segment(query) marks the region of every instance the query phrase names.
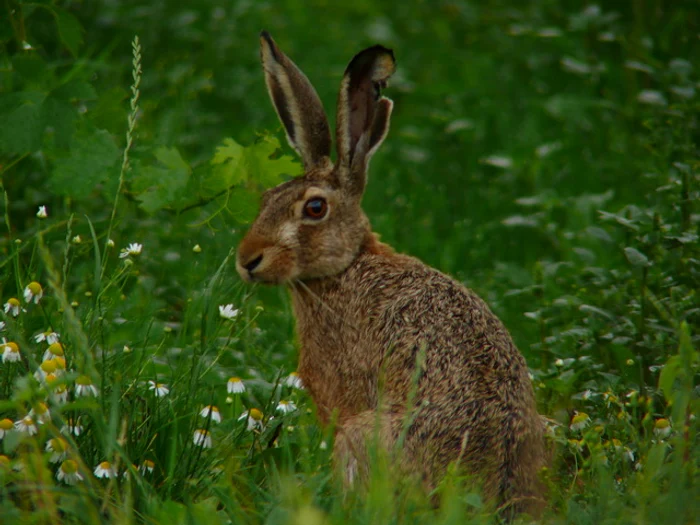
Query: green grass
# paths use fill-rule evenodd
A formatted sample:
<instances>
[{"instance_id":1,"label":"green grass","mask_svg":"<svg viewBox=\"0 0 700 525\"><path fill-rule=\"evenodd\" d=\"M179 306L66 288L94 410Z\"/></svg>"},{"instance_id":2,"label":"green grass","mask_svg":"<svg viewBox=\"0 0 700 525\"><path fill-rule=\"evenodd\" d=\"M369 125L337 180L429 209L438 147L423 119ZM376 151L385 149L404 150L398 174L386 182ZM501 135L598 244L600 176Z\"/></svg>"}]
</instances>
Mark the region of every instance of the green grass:
<instances>
[{"instance_id":1,"label":"green grass","mask_svg":"<svg viewBox=\"0 0 700 525\"><path fill-rule=\"evenodd\" d=\"M319 427L309 395L285 384L296 365L294 322L284 289L246 286L236 274L231 255L256 210L260 190L301 172L267 98L258 59L258 32L266 28L313 81L327 109L333 108L343 69L355 52L378 41L394 49L399 69L386 94L396 102L390 135L372 163L364 205L376 231L389 243L460 279L484 297L508 326L530 366L541 412L552 419L555 460L545 473L550 503L543 524L694 523L699 512L698 386L700 306L700 212L698 11L692 1L607 2L596 5L567 1L404 2L192 2L50 2L27 4L12 0L0 8L0 171L1 183L0 302L17 297L25 311L1 314L2 337L18 346L21 360L0 362L0 421L17 422L46 403L51 415L32 437L11 429L0 440L0 523L428 523L432 525L499 523L461 476L451 472L438 489L444 504L434 509L424 495L395 479L380 457L366 491L344 492L331 470L332 430ZM48 329L59 333L67 371L48 384L34 378L48 344L34 338ZM72 486L56 479L64 460L73 461L83 479ZM265 428L248 431L243 412L260 409ZM35 280L45 292L38 304L24 301L24 288ZM61 436L67 454L55 463L45 444ZM119 474L111 479L97 479L93 469L108 460ZM241 377L247 389L241 394L227 393L228 377ZM220 424L198 414L209 404L220 409ZM93 381L97 396L77 396L76 385ZM211 449L194 443L196 430L210 431ZM230 304L240 312L231 320L220 317L219 306ZM69 419L83 426L80 435L60 433ZM144 245L140 254L118 256L131 242ZM298 408L286 415L275 409L285 399ZM70 395L66 404L54 399L63 387ZM158 396L149 381L168 385ZM37 218L38 206L46 206L48 218Z\"/></svg>"}]
</instances>

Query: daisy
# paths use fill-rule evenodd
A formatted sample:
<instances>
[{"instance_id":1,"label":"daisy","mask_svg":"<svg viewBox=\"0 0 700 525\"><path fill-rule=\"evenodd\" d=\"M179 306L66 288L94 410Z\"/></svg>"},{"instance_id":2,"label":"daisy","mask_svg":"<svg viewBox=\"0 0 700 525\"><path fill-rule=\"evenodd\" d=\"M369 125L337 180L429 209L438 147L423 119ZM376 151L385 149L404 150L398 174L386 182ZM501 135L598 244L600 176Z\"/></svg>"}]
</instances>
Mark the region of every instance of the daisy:
<instances>
[{"instance_id":1,"label":"daisy","mask_svg":"<svg viewBox=\"0 0 700 525\"><path fill-rule=\"evenodd\" d=\"M18 345L13 342L6 342L3 338L3 343L0 347L0 351L2 351L2 362L15 362L20 361L21 357Z\"/></svg>"},{"instance_id":2,"label":"daisy","mask_svg":"<svg viewBox=\"0 0 700 525\"><path fill-rule=\"evenodd\" d=\"M83 433L84 429L80 422L80 419L74 420L69 418L67 422L61 429L61 433L65 435L72 434L76 436L80 436Z\"/></svg>"},{"instance_id":3,"label":"daisy","mask_svg":"<svg viewBox=\"0 0 700 525\"><path fill-rule=\"evenodd\" d=\"M62 462L66 458L68 447L67 443L63 438L58 437L49 440L46 444L45 450L52 453L49 459L49 462L54 463Z\"/></svg>"},{"instance_id":4,"label":"daisy","mask_svg":"<svg viewBox=\"0 0 700 525\"><path fill-rule=\"evenodd\" d=\"M9 313L16 318L19 314L20 310L25 311L21 308L21 304L17 298L11 297L4 305L4 311L6 314Z\"/></svg>"},{"instance_id":5,"label":"daisy","mask_svg":"<svg viewBox=\"0 0 700 525\"><path fill-rule=\"evenodd\" d=\"M13 421L7 418L0 420L0 440L4 438L4 437L9 431L13 429L14 425Z\"/></svg>"},{"instance_id":6,"label":"daisy","mask_svg":"<svg viewBox=\"0 0 700 525\"><path fill-rule=\"evenodd\" d=\"M169 393L169 389L167 385L162 383L157 383L153 381L149 381L149 390L154 391L157 398L158 397L164 397Z\"/></svg>"},{"instance_id":7,"label":"daisy","mask_svg":"<svg viewBox=\"0 0 700 525\"><path fill-rule=\"evenodd\" d=\"M207 418L211 418L211 420L217 423L221 422L222 419L219 410L216 406L210 405L204 407L200 412L200 416Z\"/></svg>"},{"instance_id":8,"label":"daisy","mask_svg":"<svg viewBox=\"0 0 700 525\"><path fill-rule=\"evenodd\" d=\"M37 214L36 212L36 217L40 219L46 219L48 216L46 208L47 207L43 205L39 206Z\"/></svg>"},{"instance_id":9,"label":"daisy","mask_svg":"<svg viewBox=\"0 0 700 525\"><path fill-rule=\"evenodd\" d=\"M585 413L581 412L577 412L572 419L570 425L570 430L577 431L583 429L590 423L590 417Z\"/></svg>"},{"instance_id":10,"label":"daisy","mask_svg":"<svg viewBox=\"0 0 700 525\"><path fill-rule=\"evenodd\" d=\"M28 416L35 420L40 424L44 424L50 422L51 418L49 410L46 404L39 402L35 407L31 409Z\"/></svg>"},{"instance_id":11,"label":"daisy","mask_svg":"<svg viewBox=\"0 0 700 525\"><path fill-rule=\"evenodd\" d=\"M69 485L74 485L79 481L83 481L83 477L78 471L78 465L76 461L72 460L65 460L61 465L57 472L56 476L59 481L63 481Z\"/></svg>"},{"instance_id":12,"label":"daisy","mask_svg":"<svg viewBox=\"0 0 700 525\"><path fill-rule=\"evenodd\" d=\"M65 404L68 400L68 392L67 387L63 384L56 385L51 394L51 399L57 404ZM47 385L53 383L58 379L52 374L46 378Z\"/></svg>"},{"instance_id":13,"label":"daisy","mask_svg":"<svg viewBox=\"0 0 700 525\"><path fill-rule=\"evenodd\" d=\"M64 372L65 372L66 368L66 362L64 357L60 356L57 356L50 360L55 364L57 373L55 374L59 375Z\"/></svg>"},{"instance_id":14,"label":"daisy","mask_svg":"<svg viewBox=\"0 0 700 525\"><path fill-rule=\"evenodd\" d=\"M54 344L58 342L60 338L60 334L53 331L49 329L49 330L37 334L33 337L37 343L46 341L50 345Z\"/></svg>"},{"instance_id":15,"label":"daisy","mask_svg":"<svg viewBox=\"0 0 700 525\"><path fill-rule=\"evenodd\" d=\"M263 426L263 414L258 408L253 408L249 411L245 411L238 419L240 421L247 418L247 430L262 430Z\"/></svg>"},{"instance_id":16,"label":"daisy","mask_svg":"<svg viewBox=\"0 0 700 525\"><path fill-rule=\"evenodd\" d=\"M64 350L62 345L58 342L53 342L55 343L50 344L48 348L43 355L43 360L44 362L52 360L56 357L64 358Z\"/></svg>"},{"instance_id":17,"label":"daisy","mask_svg":"<svg viewBox=\"0 0 700 525\"><path fill-rule=\"evenodd\" d=\"M45 382L47 377L51 375L55 378L55 373L57 369L56 363L52 359L47 361L43 361L34 374L35 379L40 382Z\"/></svg>"},{"instance_id":18,"label":"daisy","mask_svg":"<svg viewBox=\"0 0 700 525\"><path fill-rule=\"evenodd\" d=\"M212 448L212 440L210 432L204 429L197 429L194 433L193 441L196 446L200 446L206 448Z\"/></svg>"},{"instance_id":19,"label":"daisy","mask_svg":"<svg viewBox=\"0 0 700 525\"><path fill-rule=\"evenodd\" d=\"M236 318L239 314L239 310L233 308L233 304L228 304L226 305L219 305L219 312L221 317L228 320L232 320Z\"/></svg>"},{"instance_id":20,"label":"daisy","mask_svg":"<svg viewBox=\"0 0 700 525\"><path fill-rule=\"evenodd\" d=\"M84 375L80 375L76 380L76 387L75 392L78 397L84 396L86 397L91 396L98 397L98 391L89 376Z\"/></svg>"},{"instance_id":21,"label":"daisy","mask_svg":"<svg viewBox=\"0 0 700 525\"><path fill-rule=\"evenodd\" d=\"M293 401L289 401L281 400L276 408L276 410L280 411L284 414L286 414L295 411L297 408L294 402Z\"/></svg>"},{"instance_id":22,"label":"daisy","mask_svg":"<svg viewBox=\"0 0 700 525\"><path fill-rule=\"evenodd\" d=\"M23 293L24 295L25 302L30 303L33 301L37 305L43 296L43 289L39 283L35 281L31 281L25 288Z\"/></svg>"},{"instance_id":23,"label":"daisy","mask_svg":"<svg viewBox=\"0 0 700 525\"><path fill-rule=\"evenodd\" d=\"M143 246L138 243L130 243L127 247L121 250L119 258L126 258L130 256L130 255L135 256L141 254Z\"/></svg>"},{"instance_id":24,"label":"daisy","mask_svg":"<svg viewBox=\"0 0 700 525\"><path fill-rule=\"evenodd\" d=\"M37 434L38 430L36 425L33 419L29 416L25 416L24 418L19 420L14 423L14 426L17 431L21 433L27 434L30 436Z\"/></svg>"},{"instance_id":25,"label":"daisy","mask_svg":"<svg viewBox=\"0 0 700 525\"><path fill-rule=\"evenodd\" d=\"M101 479L106 478L111 478L116 477L116 470L112 467L111 463L107 461L102 461L104 462L99 463L94 470L94 474L96 477Z\"/></svg>"},{"instance_id":26,"label":"daisy","mask_svg":"<svg viewBox=\"0 0 700 525\"><path fill-rule=\"evenodd\" d=\"M138 467L138 471L143 475L147 473L152 473L154 469L155 465L153 461L148 459L147 459L143 461L143 463Z\"/></svg>"},{"instance_id":27,"label":"daisy","mask_svg":"<svg viewBox=\"0 0 700 525\"><path fill-rule=\"evenodd\" d=\"M238 377L230 377L227 382L227 392L231 394L239 394L245 392L245 386L242 380Z\"/></svg>"},{"instance_id":28,"label":"daisy","mask_svg":"<svg viewBox=\"0 0 700 525\"><path fill-rule=\"evenodd\" d=\"M293 388L300 389L304 388L302 380L297 372L293 372L289 374L286 380L286 385Z\"/></svg>"},{"instance_id":29,"label":"daisy","mask_svg":"<svg viewBox=\"0 0 700 525\"><path fill-rule=\"evenodd\" d=\"M655 421L654 428L654 434L658 437L662 439L668 437L671 433L672 429L669 420L664 418L660 418Z\"/></svg>"}]
</instances>

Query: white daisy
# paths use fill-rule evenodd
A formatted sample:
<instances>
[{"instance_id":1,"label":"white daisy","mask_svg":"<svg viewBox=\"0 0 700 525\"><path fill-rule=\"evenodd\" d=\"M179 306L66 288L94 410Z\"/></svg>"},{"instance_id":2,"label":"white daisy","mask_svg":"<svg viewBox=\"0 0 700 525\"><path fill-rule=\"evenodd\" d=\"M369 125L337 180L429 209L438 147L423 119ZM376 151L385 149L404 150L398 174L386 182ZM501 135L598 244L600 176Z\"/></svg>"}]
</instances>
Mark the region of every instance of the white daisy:
<instances>
[{"instance_id":1,"label":"white daisy","mask_svg":"<svg viewBox=\"0 0 700 525\"><path fill-rule=\"evenodd\" d=\"M4 311L7 315L9 312L12 316L17 317L21 311L25 310L21 308L21 304L17 298L11 297L4 305Z\"/></svg>"},{"instance_id":2,"label":"white daisy","mask_svg":"<svg viewBox=\"0 0 700 525\"><path fill-rule=\"evenodd\" d=\"M43 205L39 206L37 214L36 212L36 217L40 219L46 219L48 216L46 208L47 207Z\"/></svg>"},{"instance_id":3,"label":"white daisy","mask_svg":"<svg viewBox=\"0 0 700 525\"><path fill-rule=\"evenodd\" d=\"M236 318L239 314L239 310L233 308L233 304L228 304L226 305L219 305L219 312L221 317L228 320L232 320Z\"/></svg>"},{"instance_id":4,"label":"white daisy","mask_svg":"<svg viewBox=\"0 0 700 525\"><path fill-rule=\"evenodd\" d=\"M47 331L39 333L34 336L35 341L38 343L46 341L50 345L54 344L58 342L61 335L57 333L47 329Z\"/></svg>"},{"instance_id":5,"label":"white daisy","mask_svg":"<svg viewBox=\"0 0 700 525\"><path fill-rule=\"evenodd\" d=\"M80 375L76 380L76 387L75 392L78 397L84 396L87 397L92 396L97 397L99 393L96 387L93 383L90 377L86 375Z\"/></svg>"},{"instance_id":6,"label":"white daisy","mask_svg":"<svg viewBox=\"0 0 700 525\"><path fill-rule=\"evenodd\" d=\"M76 461L72 460L65 460L61 465L57 472L56 476L58 480L63 482L69 485L73 485L80 481L84 479L82 475L78 471L78 465Z\"/></svg>"},{"instance_id":7,"label":"white daisy","mask_svg":"<svg viewBox=\"0 0 700 525\"><path fill-rule=\"evenodd\" d=\"M586 413L582 412L577 412L572 419L570 425L570 430L577 431L583 429L590 423L590 417Z\"/></svg>"},{"instance_id":8,"label":"white daisy","mask_svg":"<svg viewBox=\"0 0 700 525\"><path fill-rule=\"evenodd\" d=\"M64 357L64 349L62 344L57 341L53 342L54 343L49 343L49 347L47 349L44 353L42 359L44 361L51 360L56 357ZM57 336L59 334L53 334ZM48 342L48 336L47 339Z\"/></svg>"},{"instance_id":9,"label":"white daisy","mask_svg":"<svg viewBox=\"0 0 700 525\"><path fill-rule=\"evenodd\" d=\"M148 459L147 459L143 461L143 463L138 467L138 471L143 475L147 473L152 473L154 469L155 465L153 461Z\"/></svg>"},{"instance_id":10,"label":"white daisy","mask_svg":"<svg viewBox=\"0 0 700 525\"><path fill-rule=\"evenodd\" d=\"M239 394L245 392L246 388L242 380L238 377L233 376L229 378L227 382L227 392L231 394Z\"/></svg>"},{"instance_id":11,"label":"white daisy","mask_svg":"<svg viewBox=\"0 0 700 525\"><path fill-rule=\"evenodd\" d=\"M276 408L276 410L280 411L284 414L290 413L296 410L297 408L294 402L292 401L281 400Z\"/></svg>"},{"instance_id":12,"label":"white daisy","mask_svg":"<svg viewBox=\"0 0 700 525\"><path fill-rule=\"evenodd\" d=\"M203 408L200 412L200 416L207 418L211 417L211 420L217 423L221 422L222 418L218 407L212 405L208 405Z\"/></svg>"},{"instance_id":13,"label":"white daisy","mask_svg":"<svg viewBox=\"0 0 700 525\"><path fill-rule=\"evenodd\" d=\"M136 243L130 243L127 247L121 250L120 254L120 258L126 258L130 256L135 256L141 254L143 248L142 244Z\"/></svg>"},{"instance_id":14,"label":"white daisy","mask_svg":"<svg viewBox=\"0 0 700 525\"><path fill-rule=\"evenodd\" d=\"M15 422L14 425L15 428L18 432L32 436L38 433L37 427L33 419L29 416L25 416L25 417Z\"/></svg>"},{"instance_id":15,"label":"white daisy","mask_svg":"<svg viewBox=\"0 0 700 525\"><path fill-rule=\"evenodd\" d=\"M167 385L162 383L157 383L153 381L149 381L149 390L154 391L157 398L158 397L164 397L169 393L169 389Z\"/></svg>"},{"instance_id":16,"label":"white daisy","mask_svg":"<svg viewBox=\"0 0 700 525\"><path fill-rule=\"evenodd\" d=\"M68 443L63 439L59 437L48 440L46 444L45 450L52 453L49 459L49 462L54 463L62 462L66 458L68 449Z\"/></svg>"},{"instance_id":17,"label":"white daisy","mask_svg":"<svg viewBox=\"0 0 700 525\"><path fill-rule=\"evenodd\" d=\"M19 348L17 344L13 342L5 342L3 337L3 342L0 346L0 350L2 353L2 362L15 362L20 361L21 357Z\"/></svg>"},{"instance_id":18,"label":"white daisy","mask_svg":"<svg viewBox=\"0 0 700 525\"><path fill-rule=\"evenodd\" d=\"M35 281L31 281L25 288L23 293L24 295L25 302L30 303L33 301L37 305L43 296L43 289L39 283Z\"/></svg>"},{"instance_id":19,"label":"white daisy","mask_svg":"<svg viewBox=\"0 0 700 525\"><path fill-rule=\"evenodd\" d=\"M45 381L48 385L53 386L53 390L51 393L51 399L57 404L65 404L68 400L68 392L67 387L63 384L57 384L54 386L51 384L57 382L57 377L52 374L47 376Z\"/></svg>"},{"instance_id":20,"label":"white daisy","mask_svg":"<svg viewBox=\"0 0 700 525\"><path fill-rule=\"evenodd\" d=\"M61 429L61 433L65 435L71 434L71 433L77 437L83 433L84 429L80 422L80 419L75 420L71 419L68 419L65 425Z\"/></svg>"},{"instance_id":21,"label":"white daisy","mask_svg":"<svg viewBox=\"0 0 700 525\"><path fill-rule=\"evenodd\" d=\"M101 479L106 478L111 478L116 477L116 470L112 467L111 463L107 461L102 461L104 462L99 463L94 470L94 474L96 477Z\"/></svg>"},{"instance_id":22,"label":"white daisy","mask_svg":"<svg viewBox=\"0 0 700 525\"><path fill-rule=\"evenodd\" d=\"M41 403L41 402L36 404L34 408L31 409L29 413L29 417L41 424L49 423L51 420L51 416L48 407L45 403Z\"/></svg>"},{"instance_id":23,"label":"white daisy","mask_svg":"<svg viewBox=\"0 0 700 525\"><path fill-rule=\"evenodd\" d=\"M263 414L258 408L253 408L248 411L243 412L243 413L238 419L239 421L247 419L247 430L262 430L263 426Z\"/></svg>"},{"instance_id":24,"label":"white daisy","mask_svg":"<svg viewBox=\"0 0 700 525\"><path fill-rule=\"evenodd\" d=\"M43 361L34 374L35 379L41 383L46 382L46 378L51 375L56 379L56 373L57 369L56 362L51 359L47 361Z\"/></svg>"},{"instance_id":25,"label":"white daisy","mask_svg":"<svg viewBox=\"0 0 700 525\"><path fill-rule=\"evenodd\" d=\"M6 326L6 323L4 321L0 321L0 331L4 331Z\"/></svg>"},{"instance_id":26,"label":"white daisy","mask_svg":"<svg viewBox=\"0 0 700 525\"><path fill-rule=\"evenodd\" d=\"M0 440L4 438L4 437L8 432L14 428L14 424L12 420L6 418L1 420L0 421Z\"/></svg>"},{"instance_id":27,"label":"white daisy","mask_svg":"<svg viewBox=\"0 0 700 525\"><path fill-rule=\"evenodd\" d=\"M293 388L299 389L303 389L304 387L302 380L297 372L293 372L289 374L286 380L286 385Z\"/></svg>"},{"instance_id":28,"label":"white daisy","mask_svg":"<svg viewBox=\"0 0 700 525\"><path fill-rule=\"evenodd\" d=\"M197 429L194 433L193 441L196 446L200 446L206 448L212 448L212 440L210 432L204 429Z\"/></svg>"},{"instance_id":29,"label":"white daisy","mask_svg":"<svg viewBox=\"0 0 700 525\"><path fill-rule=\"evenodd\" d=\"M669 420L664 418L660 418L655 421L654 428L654 434L658 437L662 439L668 437L671 433L672 429Z\"/></svg>"}]
</instances>

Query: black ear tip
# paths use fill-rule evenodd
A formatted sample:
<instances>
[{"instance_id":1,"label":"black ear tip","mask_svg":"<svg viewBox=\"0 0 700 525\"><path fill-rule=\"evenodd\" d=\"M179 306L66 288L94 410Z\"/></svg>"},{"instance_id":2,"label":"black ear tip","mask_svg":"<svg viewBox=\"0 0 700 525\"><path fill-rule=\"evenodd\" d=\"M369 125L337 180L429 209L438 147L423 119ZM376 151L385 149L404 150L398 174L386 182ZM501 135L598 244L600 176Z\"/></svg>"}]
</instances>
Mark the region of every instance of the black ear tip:
<instances>
[{"instance_id":1,"label":"black ear tip","mask_svg":"<svg viewBox=\"0 0 700 525\"><path fill-rule=\"evenodd\" d=\"M393 50L380 45L376 45L360 51L357 55L356 54L346 68L346 73L354 76L358 74L370 74L372 82L384 82L395 72L396 66L396 62Z\"/></svg>"},{"instance_id":2,"label":"black ear tip","mask_svg":"<svg viewBox=\"0 0 700 525\"><path fill-rule=\"evenodd\" d=\"M264 39L269 40L271 39L271 36L267 30L262 30L260 34L260 37Z\"/></svg>"},{"instance_id":3,"label":"black ear tip","mask_svg":"<svg viewBox=\"0 0 700 525\"><path fill-rule=\"evenodd\" d=\"M267 47L276 61L280 62L280 54L276 45L270 34L266 30L262 30L260 34L261 44L261 49Z\"/></svg>"}]
</instances>

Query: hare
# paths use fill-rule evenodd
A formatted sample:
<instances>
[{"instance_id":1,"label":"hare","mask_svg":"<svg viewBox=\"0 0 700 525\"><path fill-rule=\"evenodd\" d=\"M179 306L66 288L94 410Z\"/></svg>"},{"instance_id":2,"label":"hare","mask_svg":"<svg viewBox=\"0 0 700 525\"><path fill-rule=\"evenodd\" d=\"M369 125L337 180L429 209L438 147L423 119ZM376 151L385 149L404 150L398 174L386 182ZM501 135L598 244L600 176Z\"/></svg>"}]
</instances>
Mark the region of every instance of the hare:
<instances>
[{"instance_id":1,"label":"hare","mask_svg":"<svg viewBox=\"0 0 700 525\"><path fill-rule=\"evenodd\" d=\"M535 513L542 501L537 473L545 462L542 421L538 414L526 363L503 324L477 295L448 276L378 241L361 206L370 159L388 133L393 103L379 93L395 70L394 52L378 44L357 54L346 68L337 103L336 162L331 161L331 131L320 99L309 80L281 50L267 32L261 33L261 57L267 88L290 143L302 158L305 174L263 193L260 212L238 248L236 266L245 281L287 285L291 293L300 344L298 373L312 396L323 424L336 417L335 459L347 482L366 476L369 468L368 440L378 439L381 448L395 452L402 472L416 475L428 490L435 487L452 461L479 481L487 498L510 514L522 511Z\"/></svg>"}]
</instances>

